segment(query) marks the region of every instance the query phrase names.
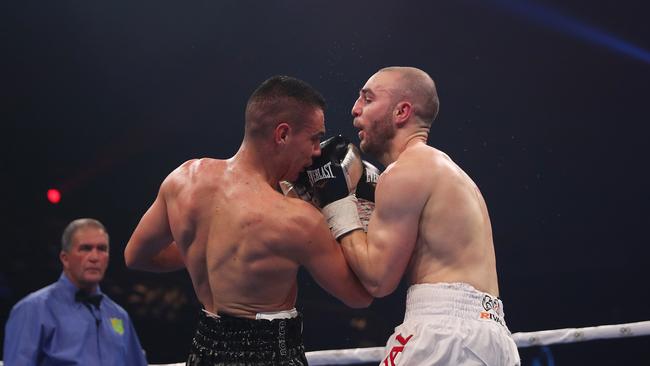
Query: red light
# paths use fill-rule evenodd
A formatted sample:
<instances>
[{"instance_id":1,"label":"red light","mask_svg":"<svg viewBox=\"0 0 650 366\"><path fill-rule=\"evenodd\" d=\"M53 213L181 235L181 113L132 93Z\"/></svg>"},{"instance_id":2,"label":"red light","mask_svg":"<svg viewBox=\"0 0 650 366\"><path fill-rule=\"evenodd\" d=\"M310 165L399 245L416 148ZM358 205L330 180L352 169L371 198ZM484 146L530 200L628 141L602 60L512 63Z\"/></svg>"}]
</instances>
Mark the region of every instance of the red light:
<instances>
[{"instance_id":1,"label":"red light","mask_svg":"<svg viewBox=\"0 0 650 366\"><path fill-rule=\"evenodd\" d=\"M60 192L56 189L49 189L47 192L47 197L50 203L55 204L59 203L61 198L61 196Z\"/></svg>"}]
</instances>

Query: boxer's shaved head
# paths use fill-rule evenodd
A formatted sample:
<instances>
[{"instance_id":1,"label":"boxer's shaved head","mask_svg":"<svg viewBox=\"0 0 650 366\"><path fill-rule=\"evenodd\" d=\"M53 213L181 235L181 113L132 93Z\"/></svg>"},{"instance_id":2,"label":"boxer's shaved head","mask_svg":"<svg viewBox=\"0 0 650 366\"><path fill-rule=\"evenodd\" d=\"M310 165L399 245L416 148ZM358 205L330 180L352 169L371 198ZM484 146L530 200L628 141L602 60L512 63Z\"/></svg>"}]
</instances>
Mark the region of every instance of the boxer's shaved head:
<instances>
[{"instance_id":1,"label":"boxer's shaved head","mask_svg":"<svg viewBox=\"0 0 650 366\"><path fill-rule=\"evenodd\" d=\"M317 108L325 112L326 104L322 95L310 85L303 81L292 77L280 75L271 77L262 83L253 93L247 103L245 114L245 138L256 138L267 135L280 123L284 122L299 131L303 128L306 120L305 116Z\"/></svg>"}]
</instances>

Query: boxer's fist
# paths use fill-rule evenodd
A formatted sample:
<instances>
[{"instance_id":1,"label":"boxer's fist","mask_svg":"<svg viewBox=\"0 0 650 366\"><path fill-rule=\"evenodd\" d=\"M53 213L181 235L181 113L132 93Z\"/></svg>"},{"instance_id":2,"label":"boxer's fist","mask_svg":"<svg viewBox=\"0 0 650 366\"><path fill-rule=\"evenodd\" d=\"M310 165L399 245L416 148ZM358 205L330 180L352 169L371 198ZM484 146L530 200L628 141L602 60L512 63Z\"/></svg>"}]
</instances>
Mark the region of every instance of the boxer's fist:
<instances>
[{"instance_id":1,"label":"boxer's fist","mask_svg":"<svg viewBox=\"0 0 650 366\"><path fill-rule=\"evenodd\" d=\"M321 155L310 167L306 169L305 174L309 182L307 191L312 193L312 203L320 208L328 223L332 233L337 239L344 234L354 230L363 228L357 212L357 200L353 193L360 178L363 173L363 167L358 149L343 136L339 135L326 140L321 143Z\"/></svg>"},{"instance_id":2,"label":"boxer's fist","mask_svg":"<svg viewBox=\"0 0 650 366\"><path fill-rule=\"evenodd\" d=\"M322 208L335 201L345 197L354 192L363 172L363 165L360 156L359 150L344 137L340 135L338 135L321 142L321 156L315 159L312 165L306 169L306 174L313 193L313 201L317 206Z\"/></svg>"}]
</instances>

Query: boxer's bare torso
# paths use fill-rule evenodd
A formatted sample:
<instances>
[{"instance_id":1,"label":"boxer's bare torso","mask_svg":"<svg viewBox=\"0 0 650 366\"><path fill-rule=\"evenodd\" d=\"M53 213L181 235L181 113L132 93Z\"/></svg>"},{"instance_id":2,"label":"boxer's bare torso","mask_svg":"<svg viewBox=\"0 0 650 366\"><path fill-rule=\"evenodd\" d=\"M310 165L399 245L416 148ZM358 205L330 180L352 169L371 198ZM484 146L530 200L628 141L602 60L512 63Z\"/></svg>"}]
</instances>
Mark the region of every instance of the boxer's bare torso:
<instances>
[{"instance_id":1,"label":"boxer's bare torso","mask_svg":"<svg viewBox=\"0 0 650 366\"><path fill-rule=\"evenodd\" d=\"M156 271L172 270L185 267L189 272L197 296L207 311L214 313L224 313L241 317L254 318L256 313L288 310L294 307L297 290L296 276L299 267L303 266L321 287L351 307L366 307L372 299L347 264L340 247L331 234L323 217L317 209L300 199L286 197L274 189L278 179L268 179L260 167L241 155L249 156L241 151L229 160L203 159L190 160L172 172L162 184L158 196L137 227L124 253L128 267Z\"/></svg>"},{"instance_id":2,"label":"boxer's bare torso","mask_svg":"<svg viewBox=\"0 0 650 366\"><path fill-rule=\"evenodd\" d=\"M418 220L416 241L406 273L407 278L410 284L448 282L461 282L469 284L481 291L499 296L494 249L490 220L485 202L478 188L468 175L462 170L444 153L424 144L419 144L405 150L390 169L403 174L416 174L421 183L413 187L410 191L421 196L420 200L424 203Z\"/></svg>"},{"instance_id":3,"label":"boxer's bare torso","mask_svg":"<svg viewBox=\"0 0 650 366\"><path fill-rule=\"evenodd\" d=\"M299 248L310 243L310 221L304 213L308 208L300 201L283 197L258 175L233 161L209 159L187 161L166 180L165 197L171 230L183 255L197 294L208 311L223 312L238 316L249 316L258 312L279 311L293 307L296 297L296 274L302 258Z\"/></svg>"}]
</instances>

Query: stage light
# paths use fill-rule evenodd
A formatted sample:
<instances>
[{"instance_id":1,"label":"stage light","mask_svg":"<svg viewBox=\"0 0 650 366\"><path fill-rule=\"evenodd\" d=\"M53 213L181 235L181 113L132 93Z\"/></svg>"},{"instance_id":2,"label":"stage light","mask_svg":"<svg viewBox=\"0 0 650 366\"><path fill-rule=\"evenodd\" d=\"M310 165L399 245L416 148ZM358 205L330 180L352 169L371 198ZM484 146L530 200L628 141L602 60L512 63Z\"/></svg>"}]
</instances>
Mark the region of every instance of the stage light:
<instances>
[{"instance_id":1,"label":"stage light","mask_svg":"<svg viewBox=\"0 0 650 366\"><path fill-rule=\"evenodd\" d=\"M499 5L508 10L521 15L545 27L587 42L607 48L612 51L621 54L626 55L650 64L650 51L649 51L626 40L609 33L605 30L585 23L571 17L562 14L557 10L542 5L532 1L514 0L496 0L495 4Z\"/></svg>"},{"instance_id":2,"label":"stage light","mask_svg":"<svg viewBox=\"0 0 650 366\"><path fill-rule=\"evenodd\" d=\"M59 203L61 199L61 194L59 190L55 189L49 189L47 192L47 198L50 203L55 204Z\"/></svg>"}]
</instances>

